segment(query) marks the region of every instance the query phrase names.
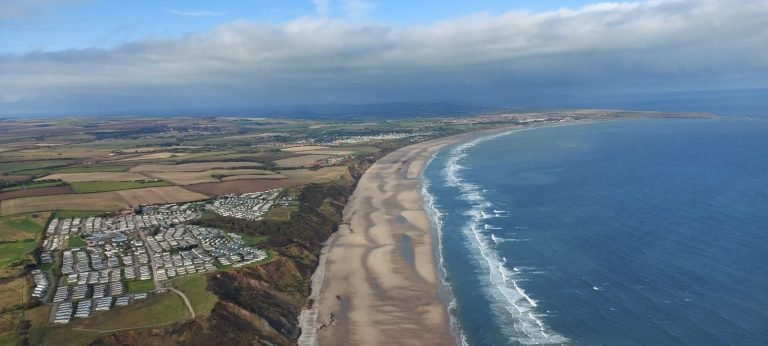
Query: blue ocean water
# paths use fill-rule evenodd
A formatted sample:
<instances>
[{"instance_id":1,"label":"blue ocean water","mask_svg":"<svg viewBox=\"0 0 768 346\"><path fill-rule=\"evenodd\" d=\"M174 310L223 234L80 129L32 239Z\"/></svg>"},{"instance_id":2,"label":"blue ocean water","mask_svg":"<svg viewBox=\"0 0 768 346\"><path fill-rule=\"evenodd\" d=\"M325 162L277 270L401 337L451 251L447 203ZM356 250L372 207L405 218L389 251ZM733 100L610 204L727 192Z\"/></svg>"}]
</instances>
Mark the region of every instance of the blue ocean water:
<instances>
[{"instance_id":1,"label":"blue ocean water","mask_svg":"<svg viewBox=\"0 0 768 346\"><path fill-rule=\"evenodd\" d=\"M451 307L468 345L560 344L599 345L768 345L768 119L704 119L700 120L653 120L619 121L524 130L447 148L438 152L424 173L426 200L437 223L445 278L455 299Z\"/></svg>"}]
</instances>

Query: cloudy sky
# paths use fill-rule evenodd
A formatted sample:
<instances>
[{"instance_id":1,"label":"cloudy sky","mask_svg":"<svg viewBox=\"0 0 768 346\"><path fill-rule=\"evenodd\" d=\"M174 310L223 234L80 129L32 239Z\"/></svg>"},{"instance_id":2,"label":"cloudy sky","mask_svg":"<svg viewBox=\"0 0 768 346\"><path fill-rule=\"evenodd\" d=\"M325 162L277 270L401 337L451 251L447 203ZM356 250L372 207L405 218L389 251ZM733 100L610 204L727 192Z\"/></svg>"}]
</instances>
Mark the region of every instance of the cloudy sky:
<instances>
[{"instance_id":1,"label":"cloudy sky","mask_svg":"<svg viewBox=\"0 0 768 346\"><path fill-rule=\"evenodd\" d=\"M447 102L511 106L563 106L563 100L572 100L580 106L602 106L598 100L631 98L635 95L700 92L725 93L748 89L768 89L768 6L767 0L648 0L619 2L516 0L432 1L392 0L91 1L85 0L0 0L0 115L93 114L249 110L296 105Z\"/></svg>"}]
</instances>

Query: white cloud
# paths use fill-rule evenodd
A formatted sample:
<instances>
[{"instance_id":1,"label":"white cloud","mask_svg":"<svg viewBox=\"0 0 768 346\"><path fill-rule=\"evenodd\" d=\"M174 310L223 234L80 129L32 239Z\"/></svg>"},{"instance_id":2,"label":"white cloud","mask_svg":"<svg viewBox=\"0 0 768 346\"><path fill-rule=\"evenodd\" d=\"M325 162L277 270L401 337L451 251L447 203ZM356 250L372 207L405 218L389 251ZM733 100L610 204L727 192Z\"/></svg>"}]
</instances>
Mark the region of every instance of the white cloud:
<instances>
[{"instance_id":1,"label":"white cloud","mask_svg":"<svg viewBox=\"0 0 768 346\"><path fill-rule=\"evenodd\" d=\"M161 108L200 107L204 105L250 106L268 104L324 102L328 100L353 103L400 100L463 99L499 100L511 95L580 92L613 92L625 90L668 90L727 87L768 87L768 2L761 0L742 0L737 7L725 0L654 0L625 4L596 4L577 10L539 12L515 11L496 16L481 14L420 26L369 24L329 18L303 18L279 25L241 21L224 25L212 31L172 40L149 39L107 50L90 49L0 57L0 95L16 95L11 99L2 99L5 110L85 107L124 109L141 106Z\"/></svg>"}]
</instances>

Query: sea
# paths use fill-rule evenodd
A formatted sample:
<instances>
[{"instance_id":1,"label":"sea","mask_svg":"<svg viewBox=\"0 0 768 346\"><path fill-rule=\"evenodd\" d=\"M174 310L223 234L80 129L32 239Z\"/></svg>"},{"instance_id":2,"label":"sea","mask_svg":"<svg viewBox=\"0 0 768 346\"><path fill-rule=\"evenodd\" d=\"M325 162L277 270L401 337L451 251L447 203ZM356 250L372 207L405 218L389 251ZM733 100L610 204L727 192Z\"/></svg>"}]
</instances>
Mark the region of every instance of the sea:
<instances>
[{"instance_id":1,"label":"sea","mask_svg":"<svg viewBox=\"0 0 768 346\"><path fill-rule=\"evenodd\" d=\"M546 344L599 345L768 345L768 118L623 120L515 130L448 147L436 153L423 173L425 204L435 223L444 287L449 290L451 315L465 345L527 345Z\"/></svg>"}]
</instances>

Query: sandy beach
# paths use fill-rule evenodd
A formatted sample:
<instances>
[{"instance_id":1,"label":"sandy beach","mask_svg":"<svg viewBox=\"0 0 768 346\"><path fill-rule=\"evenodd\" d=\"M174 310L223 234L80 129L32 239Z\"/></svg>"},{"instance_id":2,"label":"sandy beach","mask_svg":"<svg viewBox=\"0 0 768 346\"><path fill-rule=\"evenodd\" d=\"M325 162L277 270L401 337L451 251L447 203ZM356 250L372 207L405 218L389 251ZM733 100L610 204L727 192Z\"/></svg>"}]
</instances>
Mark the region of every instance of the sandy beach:
<instances>
[{"instance_id":1,"label":"sandy beach","mask_svg":"<svg viewBox=\"0 0 768 346\"><path fill-rule=\"evenodd\" d=\"M445 305L438 297L438 278L431 222L423 207L420 176L422 170L435 152L446 145L476 137L479 133L448 137L412 145L393 152L378 161L362 177L344 212L346 224L332 237L314 281L319 291L313 292L314 309L305 311L301 318L306 335L299 342L303 345L447 345L457 343L451 332L449 316ZM305 331L314 327L314 331Z\"/></svg>"},{"instance_id":2,"label":"sandy beach","mask_svg":"<svg viewBox=\"0 0 768 346\"><path fill-rule=\"evenodd\" d=\"M423 206L421 173L436 151L448 145L467 142L477 138L509 131L540 126L509 126L501 128L471 132L437 139L400 148L377 161L363 176L344 210L344 223L329 239L320 258L320 263L312 279L311 307L301 312L300 323L303 332L298 345L442 345L457 344L459 340L452 330L450 317L443 298L438 295L439 282L435 240L430 219ZM548 124L543 126L561 126L581 124L587 121L561 124Z\"/></svg>"}]
</instances>

